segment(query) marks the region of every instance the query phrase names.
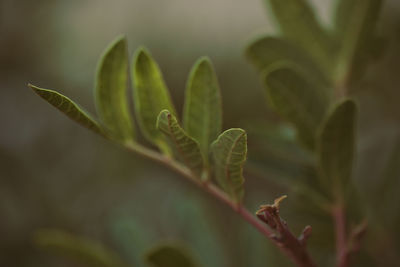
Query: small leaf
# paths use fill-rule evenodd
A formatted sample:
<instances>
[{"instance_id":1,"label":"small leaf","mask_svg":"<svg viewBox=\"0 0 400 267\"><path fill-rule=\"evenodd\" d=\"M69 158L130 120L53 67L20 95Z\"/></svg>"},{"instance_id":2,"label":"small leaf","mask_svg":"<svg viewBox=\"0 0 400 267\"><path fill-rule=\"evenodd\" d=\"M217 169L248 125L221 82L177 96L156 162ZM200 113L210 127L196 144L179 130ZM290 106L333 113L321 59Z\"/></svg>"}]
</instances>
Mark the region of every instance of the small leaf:
<instances>
[{"instance_id":1,"label":"small leaf","mask_svg":"<svg viewBox=\"0 0 400 267\"><path fill-rule=\"evenodd\" d=\"M329 102L329 98L326 91L310 79L299 70L288 65L269 71L266 76L265 83L267 90L267 95L275 110L282 116L295 125L299 139L310 149L313 150L315 145L315 137L319 126L325 115Z\"/></svg>"},{"instance_id":2,"label":"small leaf","mask_svg":"<svg viewBox=\"0 0 400 267\"><path fill-rule=\"evenodd\" d=\"M350 84L357 80L363 73L366 68L368 62L375 54L374 50L376 45L375 30L383 0L338 0L334 18L336 37L340 44L340 52L338 57L337 72L337 78L341 83L344 80Z\"/></svg>"},{"instance_id":3,"label":"small leaf","mask_svg":"<svg viewBox=\"0 0 400 267\"><path fill-rule=\"evenodd\" d=\"M301 49L286 39L267 36L258 39L250 44L246 49L246 55L249 60L260 72L264 71L281 62L285 61L292 62L297 65L302 67L306 72L311 74L324 84L328 84L329 78L313 60L307 52Z\"/></svg>"},{"instance_id":4,"label":"small leaf","mask_svg":"<svg viewBox=\"0 0 400 267\"><path fill-rule=\"evenodd\" d=\"M189 254L183 248L179 248L175 246L167 245L163 245L154 249L146 255L147 262L151 264L152 267L194 267L198 266Z\"/></svg>"},{"instance_id":5,"label":"small leaf","mask_svg":"<svg viewBox=\"0 0 400 267\"><path fill-rule=\"evenodd\" d=\"M191 137L181 128L176 119L168 110L163 110L159 115L157 121L157 128L167 136L171 141L176 151L179 155L183 162L200 178L203 168L203 160L199 145L197 141Z\"/></svg>"},{"instance_id":6,"label":"small leaf","mask_svg":"<svg viewBox=\"0 0 400 267\"><path fill-rule=\"evenodd\" d=\"M127 43L124 37L120 37L109 46L105 51L99 63L96 77L95 96L97 111L103 125L112 138L118 141L125 142L131 141L134 136L134 132L128 105L127 97L128 67Z\"/></svg>"},{"instance_id":7,"label":"small leaf","mask_svg":"<svg viewBox=\"0 0 400 267\"><path fill-rule=\"evenodd\" d=\"M244 130L238 128L234 128L225 131L219 136L217 140L213 142L211 148L214 158L216 178L218 183L227 194L238 203L240 203L243 197L244 192L243 185L244 181L243 174L243 166L246 160L247 150L247 136Z\"/></svg>"},{"instance_id":8,"label":"small leaf","mask_svg":"<svg viewBox=\"0 0 400 267\"><path fill-rule=\"evenodd\" d=\"M207 163L208 161L209 147L212 141L213 141L217 138L221 131L222 123L222 119L221 96L217 78L213 68L212 64L208 58L201 58L196 62L191 71L187 85L183 121L185 130L199 142L202 151L206 158Z\"/></svg>"},{"instance_id":9,"label":"small leaf","mask_svg":"<svg viewBox=\"0 0 400 267\"><path fill-rule=\"evenodd\" d=\"M100 267L127 267L128 265L121 260L113 251L111 251L99 243L80 237L75 236L66 232L59 230L51 230L47 229L35 232L34 241L36 245L44 249L66 256L83 263L87 266Z\"/></svg>"},{"instance_id":10,"label":"small leaf","mask_svg":"<svg viewBox=\"0 0 400 267\"><path fill-rule=\"evenodd\" d=\"M159 146L161 150L165 150L166 142L163 136L156 126L157 117L162 110L167 109L174 115L176 114L167 88L158 65L151 56L149 52L144 48L139 48L135 53L133 64L133 70L134 96L135 109L137 118L144 135L149 141Z\"/></svg>"},{"instance_id":11,"label":"small leaf","mask_svg":"<svg viewBox=\"0 0 400 267\"><path fill-rule=\"evenodd\" d=\"M55 91L47 89L43 89L30 84L28 86L36 93L71 119L85 127L101 135L105 135L98 123L86 112L82 109L74 102L69 98Z\"/></svg>"},{"instance_id":12,"label":"small leaf","mask_svg":"<svg viewBox=\"0 0 400 267\"><path fill-rule=\"evenodd\" d=\"M353 100L347 99L337 105L330 114L322 126L319 136L318 149L319 164L326 181L325 183L328 187L333 189L334 196L339 197L343 197L346 185L350 183L355 146L355 139L356 117L357 107Z\"/></svg>"},{"instance_id":13,"label":"small leaf","mask_svg":"<svg viewBox=\"0 0 400 267\"><path fill-rule=\"evenodd\" d=\"M331 53L333 48L333 44L328 35L321 26L316 17L313 9L309 4L307 0L267 0L274 16L276 19L284 36L309 53L317 63L330 73L330 69L332 57Z\"/></svg>"}]
</instances>

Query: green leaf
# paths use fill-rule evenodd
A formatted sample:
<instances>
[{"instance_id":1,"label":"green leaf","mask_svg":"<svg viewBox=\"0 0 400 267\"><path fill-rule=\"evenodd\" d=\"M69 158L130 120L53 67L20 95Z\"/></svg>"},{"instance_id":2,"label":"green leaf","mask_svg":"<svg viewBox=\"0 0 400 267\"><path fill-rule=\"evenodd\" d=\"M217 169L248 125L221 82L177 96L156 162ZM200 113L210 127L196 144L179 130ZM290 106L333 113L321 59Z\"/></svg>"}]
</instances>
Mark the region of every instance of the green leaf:
<instances>
[{"instance_id":1,"label":"green leaf","mask_svg":"<svg viewBox=\"0 0 400 267\"><path fill-rule=\"evenodd\" d=\"M295 125L298 137L307 148L313 150L315 145L315 137L319 126L323 119L329 105L329 97L326 90L312 80L298 69L289 65L268 71L266 76L265 83L267 90L267 96L273 107L279 114Z\"/></svg>"},{"instance_id":2,"label":"green leaf","mask_svg":"<svg viewBox=\"0 0 400 267\"><path fill-rule=\"evenodd\" d=\"M111 44L105 51L99 62L96 78L95 93L96 106L99 117L103 125L111 137L117 141L128 142L132 140L134 136L134 132L126 94L127 94L128 78L128 64L127 43L125 37L120 37Z\"/></svg>"},{"instance_id":3,"label":"green leaf","mask_svg":"<svg viewBox=\"0 0 400 267\"><path fill-rule=\"evenodd\" d=\"M355 148L355 135L357 106L353 100L347 99L338 104L329 115L323 124L319 135L318 144L318 151L319 165L322 171L325 185L332 189L335 197L343 197L345 192L346 186L350 182Z\"/></svg>"},{"instance_id":4,"label":"green leaf","mask_svg":"<svg viewBox=\"0 0 400 267\"><path fill-rule=\"evenodd\" d=\"M243 185L244 181L243 174L243 166L246 160L247 150L247 137L246 132L242 129L235 128L224 131L221 135L220 134L217 140L212 143L211 148L213 154L215 166L215 172L217 181L224 191L233 199L237 202L240 203L243 197L244 191Z\"/></svg>"},{"instance_id":5,"label":"green leaf","mask_svg":"<svg viewBox=\"0 0 400 267\"><path fill-rule=\"evenodd\" d=\"M297 65L302 67L306 71L314 76L324 84L328 84L329 78L313 60L307 53L286 39L266 36L258 39L251 43L246 49L246 56L251 63L261 72L266 70L279 63L285 61L292 62Z\"/></svg>"},{"instance_id":6,"label":"green leaf","mask_svg":"<svg viewBox=\"0 0 400 267\"><path fill-rule=\"evenodd\" d=\"M198 60L191 71L187 85L183 121L185 130L199 142L201 149L206 158L208 163L209 145L217 138L221 131L222 123L222 117L221 96L218 81L211 62L208 58L205 57Z\"/></svg>"},{"instance_id":7,"label":"green leaf","mask_svg":"<svg viewBox=\"0 0 400 267\"><path fill-rule=\"evenodd\" d=\"M159 115L157 121L157 128L162 132L170 139L172 144L179 156L185 164L187 166L200 178L203 168L203 159L202 155L200 151L200 147L197 141L191 137L181 128L176 119L168 110L163 110Z\"/></svg>"},{"instance_id":8,"label":"green leaf","mask_svg":"<svg viewBox=\"0 0 400 267\"><path fill-rule=\"evenodd\" d=\"M28 86L36 93L71 119L85 127L103 136L105 135L103 131L97 122L86 112L82 109L74 102L69 98L55 91L47 89L43 89L30 84Z\"/></svg>"},{"instance_id":9,"label":"green leaf","mask_svg":"<svg viewBox=\"0 0 400 267\"><path fill-rule=\"evenodd\" d=\"M80 237L75 236L66 232L59 230L51 230L47 229L35 232L34 241L36 245L42 248L73 259L79 262L86 264L86 266L101 267L127 267L128 265L121 260L113 251L111 251L99 243Z\"/></svg>"},{"instance_id":10,"label":"green leaf","mask_svg":"<svg viewBox=\"0 0 400 267\"><path fill-rule=\"evenodd\" d=\"M337 79L340 81L346 80L346 82L351 83L360 78L366 68L369 59L373 56L376 43L375 34L375 30L383 0L337 0L334 18L336 37L340 44L340 52L338 58L338 62L336 71Z\"/></svg>"},{"instance_id":11,"label":"green leaf","mask_svg":"<svg viewBox=\"0 0 400 267\"><path fill-rule=\"evenodd\" d=\"M151 266L156 267L194 267L198 266L186 250L183 249L176 246L168 245L162 245L157 247L151 251L146 255L147 262L151 264Z\"/></svg>"},{"instance_id":12,"label":"green leaf","mask_svg":"<svg viewBox=\"0 0 400 267\"><path fill-rule=\"evenodd\" d=\"M321 26L316 17L313 9L309 4L307 0L267 0L272 11L272 13L275 17L279 25L281 30L285 37L306 51L312 56L315 61L329 73L331 66L333 43L326 31Z\"/></svg>"},{"instance_id":13,"label":"green leaf","mask_svg":"<svg viewBox=\"0 0 400 267\"><path fill-rule=\"evenodd\" d=\"M161 150L165 150L166 142L161 132L157 129L156 124L157 118L160 112L165 109L169 110L174 115L176 114L166 85L158 65L151 56L149 52L144 48L139 48L135 53L133 64L133 69L134 99L136 115L140 126L145 137L151 142L159 146Z\"/></svg>"}]
</instances>

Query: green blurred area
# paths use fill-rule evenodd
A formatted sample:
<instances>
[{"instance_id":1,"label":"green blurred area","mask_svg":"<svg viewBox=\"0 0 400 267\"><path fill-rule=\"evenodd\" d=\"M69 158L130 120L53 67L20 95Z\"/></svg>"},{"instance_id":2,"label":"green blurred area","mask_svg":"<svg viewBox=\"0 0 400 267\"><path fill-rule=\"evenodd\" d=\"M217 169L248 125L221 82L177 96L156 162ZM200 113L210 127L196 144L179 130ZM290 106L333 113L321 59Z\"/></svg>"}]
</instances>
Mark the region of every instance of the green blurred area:
<instances>
[{"instance_id":1,"label":"green blurred area","mask_svg":"<svg viewBox=\"0 0 400 267\"><path fill-rule=\"evenodd\" d=\"M256 71L244 60L243 51L247 43L262 34L276 34L262 1L215 0L196 1L180 0L162 1L136 0L100 1L0 0L0 266L85 266L37 249L31 240L35 231L42 228L58 228L96 240L112 248L133 266L143 266L143 254L160 241L173 240L186 246L203 266L255 266L287 266L287 262L267 240L224 206L165 168L122 150L72 122L35 95L26 85L30 83L59 91L75 100L90 111L94 111L93 96L94 74L98 58L109 42L122 33L128 36L130 55L140 44L148 47L160 65L178 111L182 110L185 85L192 64L201 56L209 56L215 65L223 96L224 128L241 127L249 132L249 169L247 173L245 203L254 212L260 204L268 203L289 190L281 183L284 179L295 179L306 171L307 158L289 143L281 143L282 136L291 138L290 130L273 132L282 121L267 107L263 90ZM385 43L383 52L369 69L361 87L354 95L360 103L358 151L355 178L366 205L376 212L371 215L373 230L367 238L359 266L396 266L400 239L400 147L400 74L400 3L396 0L385 2L378 29ZM297 234L306 223L314 226L314 233L310 241L315 257L328 265L335 259L332 253L333 234L325 229L331 228L331 221L300 199L293 199L289 198L282 206L284 216ZM313 0L313 4L319 11L320 18L328 28L333 1Z\"/></svg>"}]
</instances>

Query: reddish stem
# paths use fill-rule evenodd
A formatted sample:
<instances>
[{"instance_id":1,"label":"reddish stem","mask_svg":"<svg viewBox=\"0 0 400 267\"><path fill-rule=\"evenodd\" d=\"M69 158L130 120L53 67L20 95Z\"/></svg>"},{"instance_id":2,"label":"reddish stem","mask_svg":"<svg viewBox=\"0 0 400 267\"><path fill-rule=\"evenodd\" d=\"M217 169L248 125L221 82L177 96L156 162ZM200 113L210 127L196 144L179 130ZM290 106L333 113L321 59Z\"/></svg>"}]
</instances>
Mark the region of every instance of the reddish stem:
<instances>
[{"instance_id":1,"label":"reddish stem","mask_svg":"<svg viewBox=\"0 0 400 267\"><path fill-rule=\"evenodd\" d=\"M215 197L232 208L236 212L245 220L252 225L261 233L266 237L272 241L281 251L299 267L317 267L313 261L307 251L305 247L290 231L285 223L285 225L281 225L282 229L280 232L284 237L284 240L277 239L275 233L265 226L265 224L257 218L251 213L242 205L238 204L234 202L223 192L218 188L212 184L208 183L203 183L201 186L207 191Z\"/></svg>"},{"instance_id":2,"label":"reddish stem","mask_svg":"<svg viewBox=\"0 0 400 267\"><path fill-rule=\"evenodd\" d=\"M282 243L281 241L276 239L274 232L245 208L244 206L233 201L222 191L214 185L208 182L202 182L200 178L196 177L189 169L170 158L137 144L126 144L125 147L130 150L150 159L161 163L185 177L192 181L193 183L202 188L238 213L242 218L252 225L262 234L269 239L290 259L299 267L314 267L316 266L307 252L304 245L298 245L292 242L286 242ZM293 236L287 228L286 231L292 236ZM296 242L299 244L302 242Z\"/></svg>"},{"instance_id":3,"label":"reddish stem","mask_svg":"<svg viewBox=\"0 0 400 267\"><path fill-rule=\"evenodd\" d=\"M333 208L333 216L335 225L336 239L336 255L337 267L347 267L349 262L348 253L348 249L346 233L346 218L344 206L341 204Z\"/></svg>"},{"instance_id":4,"label":"reddish stem","mask_svg":"<svg viewBox=\"0 0 400 267\"><path fill-rule=\"evenodd\" d=\"M306 226L298 239L290 230L286 222L279 216L280 210L279 206L281 201L287 197L283 196L274 200L274 204L270 205L261 205L260 209L256 213L257 217L275 231L275 236L274 234L273 239L278 246L285 249L287 255L299 266L308 267L312 267L316 266L307 251L306 246L307 240L310 236L312 231L311 226Z\"/></svg>"}]
</instances>

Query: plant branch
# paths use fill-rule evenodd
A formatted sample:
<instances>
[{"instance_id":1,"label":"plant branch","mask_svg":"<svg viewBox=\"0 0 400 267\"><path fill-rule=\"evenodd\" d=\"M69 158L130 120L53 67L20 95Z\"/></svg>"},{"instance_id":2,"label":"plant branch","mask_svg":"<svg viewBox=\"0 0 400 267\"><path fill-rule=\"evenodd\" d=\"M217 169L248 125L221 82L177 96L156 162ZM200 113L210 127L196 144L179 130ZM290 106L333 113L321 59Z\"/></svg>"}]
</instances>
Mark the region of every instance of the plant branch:
<instances>
[{"instance_id":1,"label":"plant branch","mask_svg":"<svg viewBox=\"0 0 400 267\"><path fill-rule=\"evenodd\" d=\"M276 233L264 224L265 223L257 218L242 205L231 200L227 194L211 183L202 181L201 179L197 177L185 166L169 157L149 149L139 144L128 143L123 147L144 157L160 163L188 179L198 186L203 189L228 206L242 217L246 221L257 229L262 234L269 239L287 256L299 267L315 267L315 265L305 248L306 239L309 237L311 228L306 227L299 239L295 238L288 228L286 222L281 223L279 232L282 238L277 238Z\"/></svg>"},{"instance_id":2,"label":"plant branch","mask_svg":"<svg viewBox=\"0 0 400 267\"><path fill-rule=\"evenodd\" d=\"M307 251L306 246L307 241L311 234L312 229L311 226L306 226L303 231L301 235L297 238L290 230L286 222L281 218L279 214L280 212L279 205L282 200L286 198L286 196L282 196L274 201L274 205L262 205L256 213L257 217L271 228L275 230L276 234L274 234L273 239L277 242L278 246L286 248L291 254L291 258L295 260L295 263L299 266L316 266Z\"/></svg>"},{"instance_id":3,"label":"plant branch","mask_svg":"<svg viewBox=\"0 0 400 267\"><path fill-rule=\"evenodd\" d=\"M336 238L336 257L337 267L347 267L348 265L348 249L346 233L346 218L344 206L340 204L333 208L333 214L335 228Z\"/></svg>"},{"instance_id":4,"label":"plant branch","mask_svg":"<svg viewBox=\"0 0 400 267\"><path fill-rule=\"evenodd\" d=\"M335 230L336 236L336 257L337 267L348 267L350 264L351 256L358 252L361 246L361 241L365 234L367 227L367 223L365 220L351 230L349 234L347 234L346 223L346 214L345 209L343 204L340 204L333 208L332 209L332 215L334 219Z\"/></svg>"}]
</instances>

